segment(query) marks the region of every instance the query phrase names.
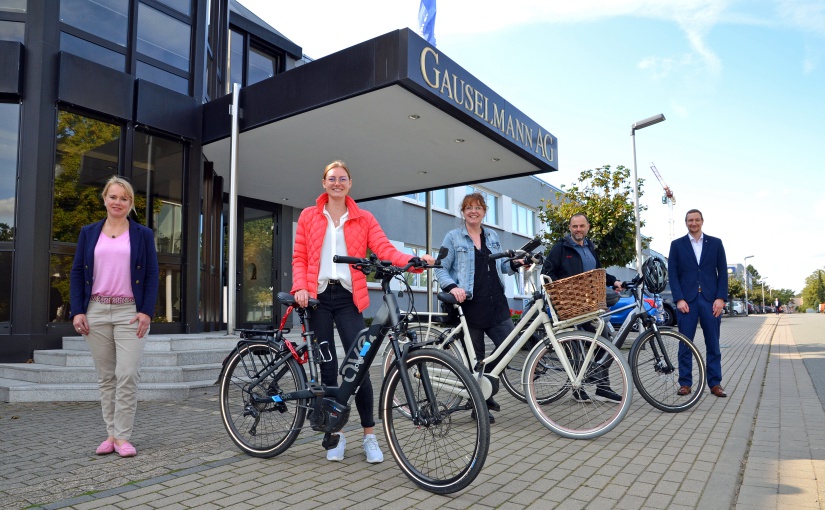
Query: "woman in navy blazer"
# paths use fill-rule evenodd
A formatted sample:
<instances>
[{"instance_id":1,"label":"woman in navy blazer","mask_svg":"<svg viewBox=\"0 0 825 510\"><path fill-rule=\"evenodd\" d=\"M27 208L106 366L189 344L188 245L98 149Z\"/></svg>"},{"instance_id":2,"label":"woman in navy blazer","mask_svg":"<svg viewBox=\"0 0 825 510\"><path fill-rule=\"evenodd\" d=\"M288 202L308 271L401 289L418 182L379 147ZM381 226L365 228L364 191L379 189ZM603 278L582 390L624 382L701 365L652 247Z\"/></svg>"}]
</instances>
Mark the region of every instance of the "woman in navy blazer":
<instances>
[{"instance_id":1,"label":"woman in navy blazer","mask_svg":"<svg viewBox=\"0 0 825 510\"><path fill-rule=\"evenodd\" d=\"M104 420L109 437L95 450L98 455L116 452L123 457L135 456L136 450L129 442L132 432L137 404L137 389L143 350L157 300L159 272L153 232L129 218L129 213L134 211L134 190L129 182L116 176L109 179L102 194L107 213L107 219L82 227L70 276L71 317L76 331L84 336L91 350L97 372Z\"/></svg>"}]
</instances>

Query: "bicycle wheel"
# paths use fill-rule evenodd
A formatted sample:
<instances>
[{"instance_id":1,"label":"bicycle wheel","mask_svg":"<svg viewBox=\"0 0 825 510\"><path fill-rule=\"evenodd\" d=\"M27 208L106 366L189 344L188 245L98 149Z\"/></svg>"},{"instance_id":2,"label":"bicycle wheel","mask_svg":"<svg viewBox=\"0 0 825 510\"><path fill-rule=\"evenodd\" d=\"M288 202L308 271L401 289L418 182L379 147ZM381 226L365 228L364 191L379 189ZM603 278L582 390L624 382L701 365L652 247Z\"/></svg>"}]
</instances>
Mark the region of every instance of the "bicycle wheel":
<instances>
[{"instance_id":1,"label":"bicycle wheel","mask_svg":"<svg viewBox=\"0 0 825 510\"><path fill-rule=\"evenodd\" d=\"M434 340L438 342L443 340L447 336L448 332L436 327L429 327L422 325L409 327L407 330L408 334L406 336L399 338L399 343L402 345L415 339L415 342L424 342ZM391 342L386 342L383 358L382 366L385 377L396 358L394 350ZM462 358L459 346L454 342L450 342L450 344L443 347L444 351L462 362ZM408 412L408 409L405 405L407 399L403 398L395 403L400 413ZM436 344L432 344L431 348L438 348ZM412 331L413 335L409 334Z\"/></svg>"},{"instance_id":2,"label":"bicycle wheel","mask_svg":"<svg viewBox=\"0 0 825 510\"><path fill-rule=\"evenodd\" d=\"M485 462L489 448L490 432L485 401L477 384L467 369L459 362L443 351L424 348L412 352L407 359L406 369L419 410L417 419L410 417L408 400L401 381L401 370L398 364L393 365L383 382L380 399L380 410L385 435L390 449L401 470L418 486L433 493L447 494L463 490L478 476Z\"/></svg>"},{"instance_id":3,"label":"bicycle wheel","mask_svg":"<svg viewBox=\"0 0 825 510\"><path fill-rule=\"evenodd\" d=\"M600 337L596 338L586 332L571 332L556 334L562 352L560 357L549 340L539 344L529 353L523 374L523 383L531 410L542 425L562 436L573 439L591 439L609 432L621 421L628 411L632 398L632 389L628 365L620 351ZM562 364L562 359L566 359L576 375L583 370L583 378L577 386L568 376ZM588 365L584 367L585 356L594 342L598 345L595 355Z\"/></svg>"},{"instance_id":4,"label":"bicycle wheel","mask_svg":"<svg viewBox=\"0 0 825 510\"><path fill-rule=\"evenodd\" d=\"M534 346L543 341L544 335L543 331L537 330L519 351L515 355L501 374L500 379L506 390L514 397L522 402L527 402L526 396L522 382L522 370L526 361L527 356Z\"/></svg>"},{"instance_id":5,"label":"bicycle wheel","mask_svg":"<svg viewBox=\"0 0 825 510\"><path fill-rule=\"evenodd\" d=\"M635 385L644 399L656 408L666 412L681 412L691 408L701 399L706 377L706 368L699 350L687 337L675 331L661 330L657 334L653 331L647 331L637 337L631 348L629 360ZM686 384L686 378L680 378L680 365L679 354L681 350L689 358L691 368L690 372L691 384ZM691 387L691 392L684 396L677 394L682 385Z\"/></svg>"},{"instance_id":6,"label":"bicycle wheel","mask_svg":"<svg viewBox=\"0 0 825 510\"><path fill-rule=\"evenodd\" d=\"M252 456L266 458L275 456L286 450L295 440L300 431L307 413L306 401L300 400L274 402L271 398L265 403L253 404L251 396L270 397L307 388L305 372L288 351L279 351L274 345L257 344L244 346L231 356L220 378L220 409L223 423L232 441L243 451ZM262 374L272 366L277 366L276 371L259 381ZM254 382L258 383L254 389L249 389Z\"/></svg>"}]
</instances>

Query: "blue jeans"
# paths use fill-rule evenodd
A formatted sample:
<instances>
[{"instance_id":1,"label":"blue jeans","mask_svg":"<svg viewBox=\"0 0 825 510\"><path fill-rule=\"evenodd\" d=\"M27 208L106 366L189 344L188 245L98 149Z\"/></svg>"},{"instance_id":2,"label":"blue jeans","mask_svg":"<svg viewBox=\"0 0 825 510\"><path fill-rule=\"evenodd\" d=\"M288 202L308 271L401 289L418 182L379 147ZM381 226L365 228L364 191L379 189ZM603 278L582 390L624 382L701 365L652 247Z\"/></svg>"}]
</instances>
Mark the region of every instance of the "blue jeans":
<instances>
[{"instance_id":1,"label":"blue jeans","mask_svg":"<svg viewBox=\"0 0 825 510\"><path fill-rule=\"evenodd\" d=\"M338 386L338 365L336 349L334 347L334 337L333 324L337 329L345 354L354 342L359 332L366 327L363 316L354 304L352 293L340 285L328 285L325 291L318 295L320 304L313 314L312 326L319 342L327 341L330 347L332 360L321 364L321 377L323 385L332 386ZM374 394L368 371L355 396L355 402L360 418L362 427L366 428L375 426L373 410L374 406Z\"/></svg>"}]
</instances>

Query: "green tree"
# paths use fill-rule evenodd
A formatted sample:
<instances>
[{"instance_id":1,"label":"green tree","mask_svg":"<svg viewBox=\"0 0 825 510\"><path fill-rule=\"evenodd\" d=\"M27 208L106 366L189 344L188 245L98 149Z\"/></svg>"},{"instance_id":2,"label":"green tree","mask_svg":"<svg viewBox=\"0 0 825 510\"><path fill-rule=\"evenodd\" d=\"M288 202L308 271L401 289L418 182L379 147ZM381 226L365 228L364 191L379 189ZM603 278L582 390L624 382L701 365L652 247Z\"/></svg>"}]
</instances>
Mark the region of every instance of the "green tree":
<instances>
[{"instance_id":1,"label":"green tree","mask_svg":"<svg viewBox=\"0 0 825 510\"><path fill-rule=\"evenodd\" d=\"M734 276L728 276L728 288L729 300L736 299L744 299L744 285L741 279Z\"/></svg>"},{"instance_id":2,"label":"green tree","mask_svg":"<svg viewBox=\"0 0 825 510\"><path fill-rule=\"evenodd\" d=\"M811 275L807 277L805 282L806 284L802 292L803 307L817 309L819 304L825 302L825 271L817 268Z\"/></svg>"},{"instance_id":3,"label":"green tree","mask_svg":"<svg viewBox=\"0 0 825 510\"><path fill-rule=\"evenodd\" d=\"M578 183L572 185L566 190L564 184L556 195L556 203L543 199L544 205L538 216L547 226L547 230L544 234L545 241L550 246L568 233L569 218L576 213L585 213L592 224L588 236L600 251L600 262L605 267L613 265L623 266L635 259L635 221L633 199L633 183L629 180L630 170L620 165L611 171L609 164L599 168L583 171L578 178ZM642 196L643 179L639 179L639 196ZM649 246L649 239L643 238L643 247ZM645 210L645 206L640 206L640 211Z\"/></svg>"}]
</instances>

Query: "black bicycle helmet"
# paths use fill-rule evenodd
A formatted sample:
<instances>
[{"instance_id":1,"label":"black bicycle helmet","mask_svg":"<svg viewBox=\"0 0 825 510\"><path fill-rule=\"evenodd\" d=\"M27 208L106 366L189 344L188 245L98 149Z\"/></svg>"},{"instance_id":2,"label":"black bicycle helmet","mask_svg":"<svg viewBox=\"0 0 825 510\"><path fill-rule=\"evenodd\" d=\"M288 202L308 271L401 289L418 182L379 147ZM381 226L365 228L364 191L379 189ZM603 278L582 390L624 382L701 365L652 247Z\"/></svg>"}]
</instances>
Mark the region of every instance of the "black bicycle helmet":
<instances>
[{"instance_id":1,"label":"black bicycle helmet","mask_svg":"<svg viewBox=\"0 0 825 510\"><path fill-rule=\"evenodd\" d=\"M649 292L656 294L663 292L665 290L667 283L667 269L665 263L660 259L656 257L650 257L643 263L642 272L645 286Z\"/></svg>"}]
</instances>

